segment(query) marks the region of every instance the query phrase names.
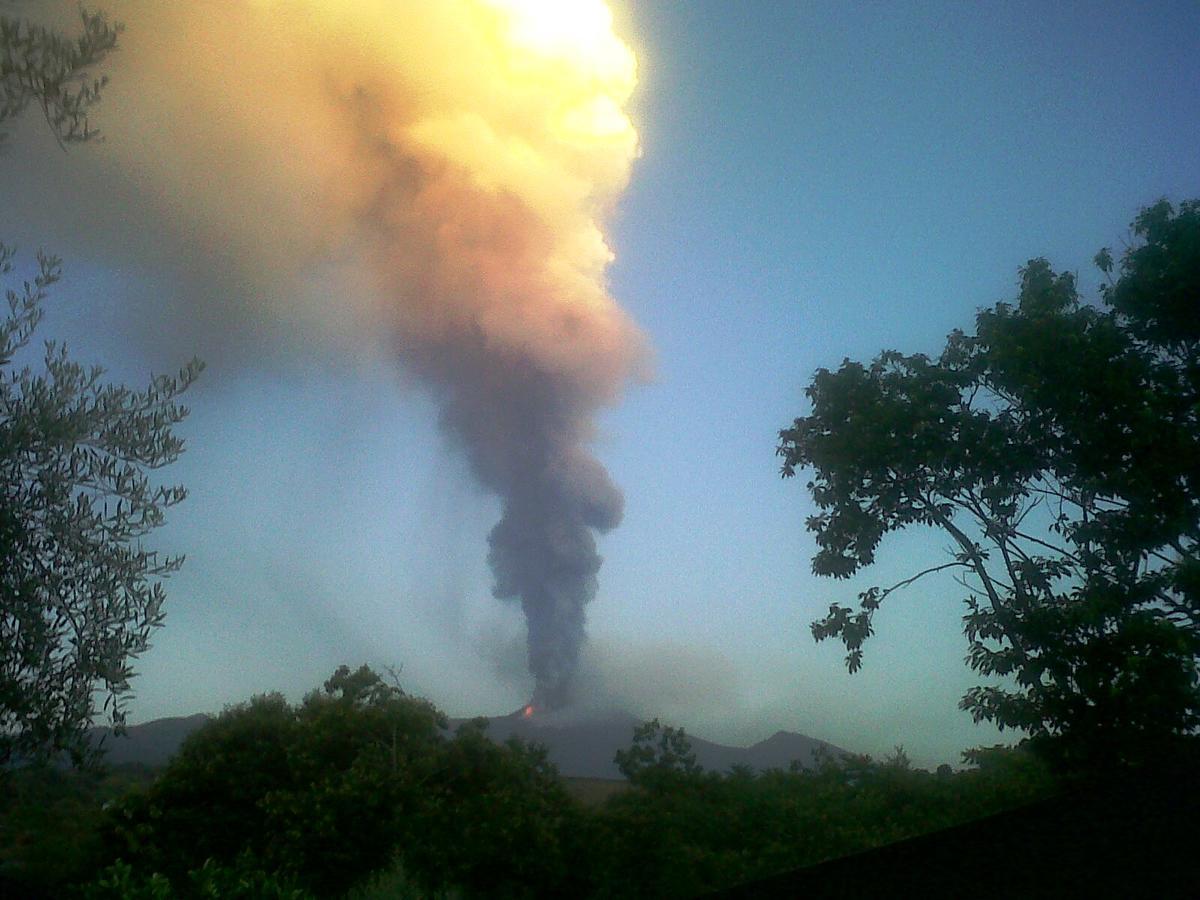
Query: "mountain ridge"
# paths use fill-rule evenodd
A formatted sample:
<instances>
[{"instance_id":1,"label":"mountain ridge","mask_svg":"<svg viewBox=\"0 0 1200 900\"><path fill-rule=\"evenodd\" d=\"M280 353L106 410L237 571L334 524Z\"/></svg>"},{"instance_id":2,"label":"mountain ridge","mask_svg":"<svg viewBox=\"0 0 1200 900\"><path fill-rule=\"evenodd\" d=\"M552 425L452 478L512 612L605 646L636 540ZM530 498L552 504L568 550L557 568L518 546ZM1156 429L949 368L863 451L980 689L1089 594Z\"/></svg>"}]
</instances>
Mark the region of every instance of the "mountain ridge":
<instances>
[{"instance_id":1,"label":"mountain ridge","mask_svg":"<svg viewBox=\"0 0 1200 900\"><path fill-rule=\"evenodd\" d=\"M622 779L614 761L615 752L632 744L633 729L644 721L621 710L579 713L557 711L526 714L520 710L506 715L448 719L448 733L477 718L488 721L487 736L498 743L514 737L546 746L549 758L565 777ZM825 741L794 732L779 730L768 738L745 747L721 744L687 733L698 764L707 770L724 772L737 765L760 771L789 767L793 761L808 769L815 764L814 752L842 756L848 752ZM127 727L125 736L115 736L109 727L94 728L91 732L94 740L104 739L105 761L112 765L141 765L163 767L187 737L214 717L202 713L189 716L166 717Z\"/></svg>"}]
</instances>

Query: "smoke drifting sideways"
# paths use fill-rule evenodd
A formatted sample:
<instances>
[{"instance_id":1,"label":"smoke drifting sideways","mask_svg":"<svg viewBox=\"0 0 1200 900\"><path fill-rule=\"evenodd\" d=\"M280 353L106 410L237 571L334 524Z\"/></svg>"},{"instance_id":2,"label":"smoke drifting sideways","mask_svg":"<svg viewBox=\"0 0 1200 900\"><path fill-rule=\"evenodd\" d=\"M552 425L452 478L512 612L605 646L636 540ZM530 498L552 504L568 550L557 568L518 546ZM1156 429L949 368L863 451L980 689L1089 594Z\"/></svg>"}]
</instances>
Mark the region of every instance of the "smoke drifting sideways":
<instances>
[{"instance_id":1,"label":"smoke drifting sideways","mask_svg":"<svg viewBox=\"0 0 1200 900\"><path fill-rule=\"evenodd\" d=\"M611 12L601 0L235 0L218 5L110 2L104 8L127 27L109 68L113 81L94 118L107 136L95 154L111 188L109 221L153 222L227 286L190 291L189 306L173 312L180 328L206 329L237 343L255 322L273 321L343 337L348 327L383 341L441 404L441 428L465 454L478 481L501 499L502 516L489 538L496 597L520 602L528 623L528 657L539 708L567 702L601 562L595 537L621 522L623 497L591 450L597 412L618 400L627 382L649 375L648 342L606 290L606 269L614 257L602 233L638 155L638 136L624 109L637 80L635 55L614 33Z\"/></svg>"}]
</instances>

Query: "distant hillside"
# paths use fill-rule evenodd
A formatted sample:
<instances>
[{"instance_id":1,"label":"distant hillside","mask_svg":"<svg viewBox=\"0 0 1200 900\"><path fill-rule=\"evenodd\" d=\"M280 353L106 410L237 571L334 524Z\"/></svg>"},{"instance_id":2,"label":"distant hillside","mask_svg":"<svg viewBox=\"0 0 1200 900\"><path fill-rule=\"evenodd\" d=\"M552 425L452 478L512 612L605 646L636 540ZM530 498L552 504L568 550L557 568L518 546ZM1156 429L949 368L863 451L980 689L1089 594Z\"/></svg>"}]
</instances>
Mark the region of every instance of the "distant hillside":
<instances>
[{"instance_id":1,"label":"distant hillside","mask_svg":"<svg viewBox=\"0 0 1200 900\"><path fill-rule=\"evenodd\" d=\"M621 778L614 761L616 751L630 746L634 728L642 721L627 713L615 712L582 716L562 712L540 713L527 717L518 712L490 719L487 735L500 742L511 736L543 744L548 748L550 759L565 776L591 778ZM698 764L708 770L725 771L736 765L743 765L759 771L774 768L787 769L794 760L806 768L813 766L815 751L822 748L833 755L843 755L847 752L826 742L795 733L780 731L771 737L749 747L725 746L688 734ZM457 719L450 722L452 729L468 720Z\"/></svg>"},{"instance_id":2,"label":"distant hillside","mask_svg":"<svg viewBox=\"0 0 1200 900\"><path fill-rule=\"evenodd\" d=\"M197 714L186 717L172 717L153 720L144 724L129 726L124 735L116 736L109 727L94 728L90 733L94 742L103 740L106 762L111 765L140 764L155 767L163 766L179 748L185 738L210 720L209 715Z\"/></svg>"},{"instance_id":3,"label":"distant hillside","mask_svg":"<svg viewBox=\"0 0 1200 900\"><path fill-rule=\"evenodd\" d=\"M628 747L639 719L627 713L613 711L599 714L539 713L526 718L519 712L489 719L488 736L500 743L511 736L546 745L551 760L563 775L570 777L612 779L622 777L613 761L616 751ZM835 755L846 753L838 747L800 734L780 731L771 737L749 747L726 746L689 735L698 763L707 770L725 771L738 764L760 770L788 767L794 761L810 768L815 750L822 748ZM104 738L107 762L113 765L140 764L155 767L165 765L187 736L210 720L209 716L200 714L186 717L164 718L129 727L125 736L113 736L109 728L92 729L94 739ZM469 719L451 719L451 732Z\"/></svg>"}]
</instances>

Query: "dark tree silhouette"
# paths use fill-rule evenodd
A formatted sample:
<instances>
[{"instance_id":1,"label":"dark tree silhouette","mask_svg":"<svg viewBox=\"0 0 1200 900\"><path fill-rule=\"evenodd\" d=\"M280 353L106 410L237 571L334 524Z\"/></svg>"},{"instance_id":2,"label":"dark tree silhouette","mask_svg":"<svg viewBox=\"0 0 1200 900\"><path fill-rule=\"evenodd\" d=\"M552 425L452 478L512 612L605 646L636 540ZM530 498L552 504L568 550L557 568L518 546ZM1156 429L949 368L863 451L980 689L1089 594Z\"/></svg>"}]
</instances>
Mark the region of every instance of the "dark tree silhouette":
<instances>
[{"instance_id":1,"label":"dark tree silhouette","mask_svg":"<svg viewBox=\"0 0 1200 900\"><path fill-rule=\"evenodd\" d=\"M862 591L857 610L836 604L812 628L815 639L842 639L851 672L859 668L876 611L892 592L938 570L954 570L969 590L965 623L971 667L999 682L973 688L960 704L977 719L1023 730L1071 759L1103 753L1109 762L1130 761L1167 738L1192 732L1200 722L1197 659L1200 641L1200 202L1160 202L1140 212L1132 226L1136 242L1122 257L1118 272L1107 249L1095 261L1109 277L1098 304L1082 303L1073 277L1036 258L1021 270L1019 299L978 313L974 333L952 332L939 358L885 351L868 366L846 360L836 372L820 369L807 391L813 412L782 431L779 449L785 477L807 468L814 472L808 487L820 512L806 523L818 542L812 571L840 580L871 564L884 534L914 525L932 526L949 536L955 550L948 560L890 586Z\"/></svg>"},{"instance_id":2,"label":"dark tree silhouette","mask_svg":"<svg viewBox=\"0 0 1200 900\"><path fill-rule=\"evenodd\" d=\"M102 13L81 9L82 33L73 40L43 26L0 15L0 123L19 115L32 103L38 106L60 145L90 140L99 134L89 124L87 112L99 99L108 77L90 77L87 72L115 48L121 25L109 23Z\"/></svg>"},{"instance_id":3,"label":"dark tree silhouette","mask_svg":"<svg viewBox=\"0 0 1200 900\"><path fill-rule=\"evenodd\" d=\"M183 559L161 556L141 543L164 519L165 510L185 497L182 486L155 486L149 473L176 460L184 444L172 431L188 411L176 401L202 370L195 359L173 377L158 376L142 391L104 383L102 368L86 369L69 359L65 347L47 343L43 373L15 362L39 326L48 289L61 277L58 259L40 254L33 279L12 283L12 250L0 243L0 277L6 281L7 314L0 325L0 761L68 752L78 764L89 756L86 730L96 716L97 687L112 724L122 726L133 658L146 649L151 631L162 622L163 590L159 579L177 570ZM0 16L0 124L36 103L61 146L93 138L86 111L98 100L104 79L88 78L87 70L114 48L119 26L109 25L101 14L82 11L83 34L74 41L42 27Z\"/></svg>"}]
</instances>

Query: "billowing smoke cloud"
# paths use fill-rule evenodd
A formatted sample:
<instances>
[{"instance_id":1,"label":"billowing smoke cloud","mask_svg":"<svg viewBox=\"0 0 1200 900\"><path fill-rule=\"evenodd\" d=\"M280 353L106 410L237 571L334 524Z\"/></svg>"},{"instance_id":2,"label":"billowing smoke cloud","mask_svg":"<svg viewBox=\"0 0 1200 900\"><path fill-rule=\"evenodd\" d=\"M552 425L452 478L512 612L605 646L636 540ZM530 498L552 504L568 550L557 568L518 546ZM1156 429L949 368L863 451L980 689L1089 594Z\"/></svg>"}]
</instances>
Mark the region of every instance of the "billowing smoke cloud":
<instances>
[{"instance_id":1,"label":"billowing smoke cloud","mask_svg":"<svg viewBox=\"0 0 1200 900\"><path fill-rule=\"evenodd\" d=\"M497 597L519 601L528 621L529 666L536 680L535 702L550 706L565 702L584 636L585 606L595 595L600 564L595 535L619 524L623 498L591 451L595 414L646 368L646 348L638 330L607 293L605 271L613 257L601 230L628 178L639 144L623 108L635 84L635 57L613 33L610 12L601 0L234 0L220 3L114 2L104 6L128 27L111 66L113 84L95 118L108 137L105 145L81 154L79 185L104 175L107 199L93 241L105 261L139 252L123 244L123 231L155 232L157 257L171 260L177 250L206 271L174 292L187 302L156 309L147 318L159 324L171 318L181 331L235 343L277 323L306 335L319 332L349 343L368 332L438 397L443 430L465 452L478 481L501 499L503 512L488 541Z\"/></svg>"}]
</instances>

